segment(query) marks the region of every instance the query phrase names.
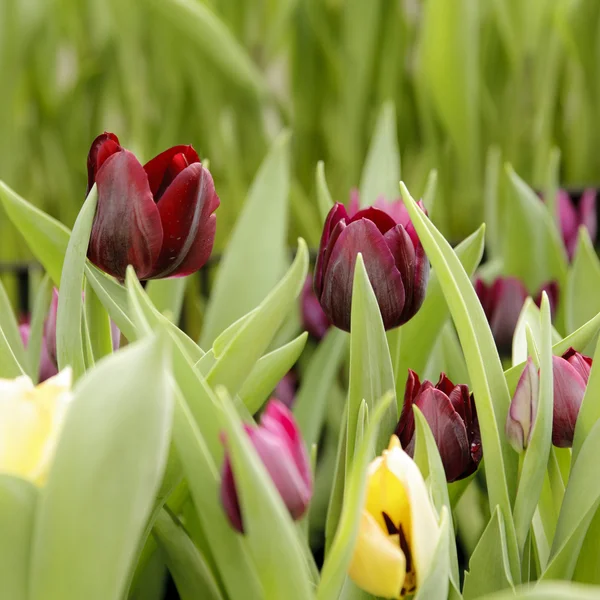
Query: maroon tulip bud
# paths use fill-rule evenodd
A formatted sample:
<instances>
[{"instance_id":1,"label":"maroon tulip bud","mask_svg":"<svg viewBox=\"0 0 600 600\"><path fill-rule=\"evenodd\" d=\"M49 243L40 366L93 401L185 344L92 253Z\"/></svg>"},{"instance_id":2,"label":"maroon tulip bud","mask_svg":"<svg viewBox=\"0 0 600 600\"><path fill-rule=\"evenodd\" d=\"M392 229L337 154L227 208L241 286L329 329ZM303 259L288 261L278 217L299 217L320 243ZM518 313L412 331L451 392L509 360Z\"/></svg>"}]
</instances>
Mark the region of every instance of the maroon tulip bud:
<instances>
[{"instance_id":1,"label":"maroon tulip bud","mask_svg":"<svg viewBox=\"0 0 600 600\"><path fill-rule=\"evenodd\" d=\"M313 277L309 274L306 279L300 296L302 325L311 336L317 340L321 340L325 335L331 324L324 312L314 291L313 286Z\"/></svg>"},{"instance_id":2,"label":"maroon tulip bud","mask_svg":"<svg viewBox=\"0 0 600 600\"><path fill-rule=\"evenodd\" d=\"M587 229L592 243L595 243L597 231L596 198L597 194L595 189L586 189L582 193L577 206L575 202L575 195L570 195L566 190L559 190L558 195L558 211L561 230L564 243L569 259L572 260L577 244L579 227L583 226Z\"/></svg>"},{"instance_id":3,"label":"maroon tulip bud","mask_svg":"<svg viewBox=\"0 0 600 600\"><path fill-rule=\"evenodd\" d=\"M466 384L454 385L443 372L435 387L431 381L424 381L422 385L417 374L410 369L405 391L404 404L396 432L404 449L410 456L414 456L415 426L413 404L419 408L430 426L440 454L448 483L470 476L476 469L482 457L482 449L479 426L474 402Z\"/></svg>"},{"instance_id":4,"label":"maroon tulip bud","mask_svg":"<svg viewBox=\"0 0 600 600\"><path fill-rule=\"evenodd\" d=\"M337 203L331 210L326 220L321 240L315 271L315 292L325 313L332 323L341 329L349 331L351 323L351 306L354 270L358 252L362 254L366 270L380 309L385 329L390 329L399 326L411 319L422 305L425 295L429 273L429 263L415 230L406 212L398 222L395 218L399 210L395 203L385 203L386 210L370 207L349 214L343 204ZM420 202L421 209L426 212Z\"/></svg>"},{"instance_id":5,"label":"maroon tulip bud","mask_svg":"<svg viewBox=\"0 0 600 600\"><path fill-rule=\"evenodd\" d=\"M529 444L538 408L539 394L539 379L538 370L533 363L532 359L528 358L525 368L521 375L514 395L512 399L506 424L506 435L513 448L518 452L522 452Z\"/></svg>"},{"instance_id":6,"label":"maroon tulip bud","mask_svg":"<svg viewBox=\"0 0 600 600\"><path fill-rule=\"evenodd\" d=\"M95 181L98 191L98 202L88 249L88 258L99 268L120 279L124 279L127 265L132 264L139 279L161 278L187 275L200 269L207 262L212 250L216 228L216 215L213 214L220 204L210 172L202 166L193 146L175 146L163 152L142 166L133 154L119 145L118 139L114 134L104 133L94 140L88 158L88 192Z\"/></svg>"},{"instance_id":7,"label":"maroon tulip bud","mask_svg":"<svg viewBox=\"0 0 600 600\"><path fill-rule=\"evenodd\" d=\"M259 426L245 426L246 431L258 455L264 464L293 519L297 520L305 513L313 493L313 484L309 460L301 435L291 412L281 403L276 400L271 400L263 414ZM235 529L243 533L243 521L233 473L229 456L226 454L222 470L221 499L225 511L230 522Z\"/></svg>"},{"instance_id":8,"label":"maroon tulip bud","mask_svg":"<svg viewBox=\"0 0 600 600\"><path fill-rule=\"evenodd\" d=\"M481 279L477 279L475 283L475 289L487 318L499 352L505 355L511 353L513 335L524 303L529 293L522 282L514 277L498 277L492 284L488 285ZM554 315L558 299L558 284L553 281L543 285L535 298L536 305L540 305L543 290L548 294L552 316Z\"/></svg>"},{"instance_id":9,"label":"maroon tulip bud","mask_svg":"<svg viewBox=\"0 0 600 600\"><path fill-rule=\"evenodd\" d=\"M553 356L553 391L554 397L552 441L556 447L572 447L576 422L587 385L592 364L592 358L582 355L571 348L561 357Z\"/></svg>"}]
</instances>

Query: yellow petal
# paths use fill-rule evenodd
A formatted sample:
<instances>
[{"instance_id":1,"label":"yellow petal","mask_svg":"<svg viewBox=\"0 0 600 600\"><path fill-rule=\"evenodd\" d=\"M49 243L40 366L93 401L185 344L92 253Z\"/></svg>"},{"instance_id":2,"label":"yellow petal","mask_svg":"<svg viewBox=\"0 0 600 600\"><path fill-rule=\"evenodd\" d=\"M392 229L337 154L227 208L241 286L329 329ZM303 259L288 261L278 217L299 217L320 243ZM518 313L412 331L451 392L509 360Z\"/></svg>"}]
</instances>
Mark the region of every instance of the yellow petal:
<instances>
[{"instance_id":1,"label":"yellow petal","mask_svg":"<svg viewBox=\"0 0 600 600\"><path fill-rule=\"evenodd\" d=\"M388 536L369 512L363 510L359 526L359 530L349 571L350 577L356 585L371 594L385 598L396 599L401 598L401 591L405 577L406 561L398 540L398 536Z\"/></svg>"}]
</instances>

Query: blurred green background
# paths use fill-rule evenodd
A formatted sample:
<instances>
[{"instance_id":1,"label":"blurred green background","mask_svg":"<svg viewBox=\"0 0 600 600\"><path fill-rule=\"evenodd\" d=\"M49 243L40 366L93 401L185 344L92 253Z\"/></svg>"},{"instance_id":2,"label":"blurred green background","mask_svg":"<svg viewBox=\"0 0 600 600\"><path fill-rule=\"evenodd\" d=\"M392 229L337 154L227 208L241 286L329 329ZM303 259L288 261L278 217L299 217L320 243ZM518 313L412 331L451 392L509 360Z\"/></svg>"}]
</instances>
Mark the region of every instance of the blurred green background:
<instances>
[{"instance_id":1,"label":"blurred green background","mask_svg":"<svg viewBox=\"0 0 600 600\"><path fill-rule=\"evenodd\" d=\"M314 248L320 237L320 220L315 197L315 165L323 159L333 199L346 202L350 188L358 184L371 133L383 103L390 100L395 107L403 177L415 195L422 193L431 168L438 169L437 194L431 217L453 242L462 238L483 221L486 156L492 145L532 187L543 187L553 147L560 149L560 184L572 186L598 185L600 177L600 4L599 0L81 0L0 0L0 177L25 198L71 226L84 199L86 155L93 137L105 130L112 131L144 161L170 145L190 142L210 162L222 203L218 213L217 251L222 250L254 175L272 140L283 127L292 131L292 185L290 195L289 240L302 234ZM0 262L28 259L27 248L0 212Z\"/></svg>"}]
</instances>

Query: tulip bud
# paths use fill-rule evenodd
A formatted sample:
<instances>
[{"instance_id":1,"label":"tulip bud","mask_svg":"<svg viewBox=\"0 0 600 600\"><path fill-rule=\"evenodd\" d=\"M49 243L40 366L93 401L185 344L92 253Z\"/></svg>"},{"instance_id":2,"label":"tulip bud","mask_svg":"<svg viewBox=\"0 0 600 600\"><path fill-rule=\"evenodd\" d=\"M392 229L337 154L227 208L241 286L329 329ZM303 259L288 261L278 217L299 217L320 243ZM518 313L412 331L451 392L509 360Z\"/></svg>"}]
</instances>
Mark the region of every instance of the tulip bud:
<instances>
[{"instance_id":1,"label":"tulip bud","mask_svg":"<svg viewBox=\"0 0 600 600\"><path fill-rule=\"evenodd\" d=\"M119 145L118 137L106 132L94 140L88 158L88 192L95 181L98 191L98 201L88 249L88 258L102 270L122 280L129 264L133 266L139 279L161 278L187 275L200 269L207 261L212 250L216 227L215 211L220 204L210 172L203 167L194 149L190 146L175 146L163 152L142 166L133 154Z\"/></svg>"},{"instance_id":2,"label":"tulip bud","mask_svg":"<svg viewBox=\"0 0 600 600\"><path fill-rule=\"evenodd\" d=\"M486 315L499 352L503 355L509 355L511 351L513 335L524 303L529 293L522 282L514 277L498 277L492 284L488 285L481 279L477 279L475 283L475 290ZM535 297L535 302L539 306L541 302L542 291L546 291L549 297L551 312L554 316L558 300L558 286L556 282L552 281L543 285Z\"/></svg>"},{"instance_id":3,"label":"tulip bud","mask_svg":"<svg viewBox=\"0 0 600 600\"><path fill-rule=\"evenodd\" d=\"M320 244L315 273L315 292L325 313L331 322L341 329L349 331L351 322L351 308L354 268L358 252L362 254L366 270L380 309L385 328L390 329L399 326L411 319L422 305L425 295L429 273L429 263L407 212L395 203L379 202L385 209L371 207L348 213L342 204L336 203L327 217Z\"/></svg>"},{"instance_id":4,"label":"tulip bud","mask_svg":"<svg viewBox=\"0 0 600 600\"><path fill-rule=\"evenodd\" d=\"M245 426L246 431L255 449L294 520L299 519L304 514L312 496L313 484L309 460L301 435L291 412L279 401L271 400L263 414L259 426ZM221 499L224 509L231 524L235 529L243 533L243 520L230 459L227 454L222 468Z\"/></svg>"},{"instance_id":5,"label":"tulip bud","mask_svg":"<svg viewBox=\"0 0 600 600\"><path fill-rule=\"evenodd\" d=\"M412 457L414 453L415 437L415 426L413 404L419 408L430 426L440 454L448 483L470 476L477 468L482 456L482 450L479 426L475 406L467 386L463 384L454 385L443 372L435 387L431 381L424 381L422 385L417 374L410 369L405 391L404 404L396 432L405 451Z\"/></svg>"},{"instance_id":6,"label":"tulip bud","mask_svg":"<svg viewBox=\"0 0 600 600\"><path fill-rule=\"evenodd\" d=\"M349 571L349 575L356 585L372 595L385 598L399 599L417 591L432 566L432 559L441 534L425 483L417 466L401 448L397 436L392 436L389 447L369 465L367 473L366 497Z\"/></svg>"},{"instance_id":7,"label":"tulip bud","mask_svg":"<svg viewBox=\"0 0 600 600\"><path fill-rule=\"evenodd\" d=\"M596 198L597 194L595 189L586 189L581 193L578 204L575 204L576 194L570 194L564 190L559 190L558 195L558 210L561 232L569 260L573 258L577 244L578 234L579 228L582 226L586 228L593 243L595 243L597 231Z\"/></svg>"},{"instance_id":8,"label":"tulip bud","mask_svg":"<svg viewBox=\"0 0 600 600\"><path fill-rule=\"evenodd\" d=\"M38 374L38 381L41 383L54 376L58 373L58 370L55 362L51 359L48 349L46 341L44 336L42 336L40 350L40 358ZM29 322L19 325L19 330L23 344L26 348L28 347L31 330L31 326Z\"/></svg>"},{"instance_id":9,"label":"tulip bud","mask_svg":"<svg viewBox=\"0 0 600 600\"><path fill-rule=\"evenodd\" d=\"M510 443L517 452L522 452L529 444L537 412L539 399L539 378L538 371L531 358L528 358L525 368L521 375L514 395L512 399L506 424L506 434Z\"/></svg>"},{"instance_id":10,"label":"tulip bud","mask_svg":"<svg viewBox=\"0 0 600 600\"><path fill-rule=\"evenodd\" d=\"M306 279L300 297L302 325L305 330L316 340L321 340L325 335L331 324L324 312L314 291L312 275L308 274Z\"/></svg>"},{"instance_id":11,"label":"tulip bud","mask_svg":"<svg viewBox=\"0 0 600 600\"><path fill-rule=\"evenodd\" d=\"M0 465L0 473L7 474L27 479L37 484L44 484L71 397L71 370L68 368L35 387L30 379L24 376L12 380L0 379Z\"/></svg>"}]
</instances>

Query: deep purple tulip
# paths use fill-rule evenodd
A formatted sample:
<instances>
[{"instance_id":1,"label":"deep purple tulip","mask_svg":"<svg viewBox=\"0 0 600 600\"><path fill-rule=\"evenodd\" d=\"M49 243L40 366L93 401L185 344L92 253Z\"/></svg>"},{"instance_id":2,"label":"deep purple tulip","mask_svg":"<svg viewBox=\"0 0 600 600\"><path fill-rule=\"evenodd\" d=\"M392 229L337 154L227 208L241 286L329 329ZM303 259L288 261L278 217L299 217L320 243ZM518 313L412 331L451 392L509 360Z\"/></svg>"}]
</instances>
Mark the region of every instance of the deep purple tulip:
<instances>
[{"instance_id":1,"label":"deep purple tulip","mask_svg":"<svg viewBox=\"0 0 600 600\"><path fill-rule=\"evenodd\" d=\"M216 228L216 210L220 203L210 172L200 164L199 158L192 146L175 146L161 153L143 166L131 152L121 147L117 137L111 133L105 133L94 139L88 157L88 193L95 181L98 191L98 202L88 249L88 258L99 268L120 279L124 279L127 265L133 265L139 280L189 275L199 269L207 262L212 250Z\"/></svg>"},{"instance_id":2,"label":"deep purple tulip","mask_svg":"<svg viewBox=\"0 0 600 600\"><path fill-rule=\"evenodd\" d=\"M290 513L294 520L301 518L307 508L313 493L313 483L309 460L300 432L291 412L278 400L270 400L258 426L245 425L245 430ZM235 529L243 533L243 520L230 459L226 453L222 471L221 500L225 511L230 522Z\"/></svg>"},{"instance_id":3,"label":"deep purple tulip","mask_svg":"<svg viewBox=\"0 0 600 600\"><path fill-rule=\"evenodd\" d=\"M429 262L406 210L402 211L398 204L378 202L386 209L370 207L354 212L354 201L349 213L341 203L334 204L326 220L321 240L315 271L315 292L325 313L332 323L341 329L349 331L351 324L351 306L354 270L358 252L362 254L367 273L377 299L385 328L389 329L399 326L411 319L422 305L425 295L429 273Z\"/></svg>"},{"instance_id":4,"label":"deep purple tulip","mask_svg":"<svg viewBox=\"0 0 600 600\"><path fill-rule=\"evenodd\" d=\"M324 312L314 291L312 275L308 274L300 296L301 310L302 326L311 336L317 340L321 340L325 335L331 324L331 323Z\"/></svg>"},{"instance_id":5,"label":"deep purple tulip","mask_svg":"<svg viewBox=\"0 0 600 600\"><path fill-rule=\"evenodd\" d=\"M482 456L481 438L475 405L470 395L468 385L454 385L443 372L435 387L431 381L424 381L422 385L417 374L410 369L405 391L404 404L396 432L405 451L412 457L414 453L415 437L415 426L413 404L421 410L431 429L438 447L448 482L459 480L471 475L477 468Z\"/></svg>"},{"instance_id":6,"label":"deep purple tulip","mask_svg":"<svg viewBox=\"0 0 600 600\"><path fill-rule=\"evenodd\" d=\"M579 227L583 226L587 229L592 243L595 243L597 234L597 216L596 201L597 193L595 189L586 189L583 192L577 205L567 191L563 190L559 190L558 195L558 204L559 218L562 236L569 260L573 258L577 244Z\"/></svg>"},{"instance_id":7,"label":"deep purple tulip","mask_svg":"<svg viewBox=\"0 0 600 600\"><path fill-rule=\"evenodd\" d=\"M487 284L481 279L477 279L475 283L475 289L487 318L498 349L503 354L510 354L512 345L512 338L524 303L529 294L523 283L515 277L499 277L491 284ZM548 294L552 316L554 315L558 301L558 284L553 281L543 285L535 296L534 300L539 307L543 290Z\"/></svg>"}]
</instances>

